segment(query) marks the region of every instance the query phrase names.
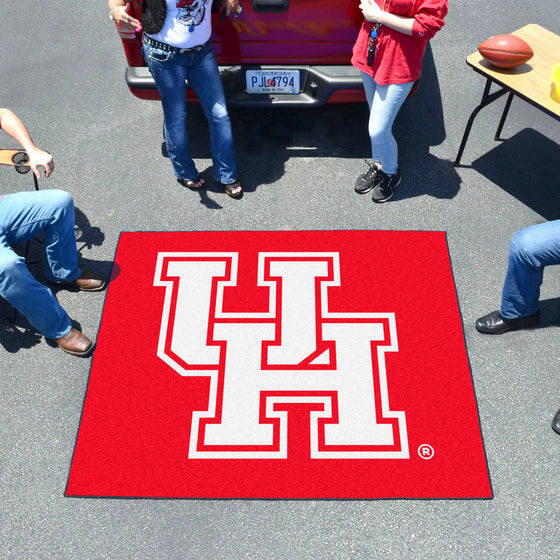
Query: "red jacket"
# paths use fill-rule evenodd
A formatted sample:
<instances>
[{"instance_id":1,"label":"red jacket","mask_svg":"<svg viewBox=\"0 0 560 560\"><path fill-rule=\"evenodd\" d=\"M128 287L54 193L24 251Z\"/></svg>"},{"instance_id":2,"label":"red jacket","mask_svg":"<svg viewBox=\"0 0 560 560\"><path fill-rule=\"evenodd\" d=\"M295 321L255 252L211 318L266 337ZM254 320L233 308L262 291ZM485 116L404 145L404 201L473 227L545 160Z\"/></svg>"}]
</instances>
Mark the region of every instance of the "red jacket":
<instances>
[{"instance_id":1,"label":"red jacket","mask_svg":"<svg viewBox=\"0 0 560 560\"><path fill-rule=\"evenodd\" d=\"M364 21L353 49L352 64L360 70L372 76L377 84L381 85L407 83L416 80L420 77L422 62L427 42L443 27L448 8L448 0L387 0L385 10L394 14L415 19L413 26L413 35L411 36L398 32L383 25L379 27L375 56L371 67L367 65L367 46L373 23ZM374 0L382 8L385 0Z\"/></svg>"}]
</instances>

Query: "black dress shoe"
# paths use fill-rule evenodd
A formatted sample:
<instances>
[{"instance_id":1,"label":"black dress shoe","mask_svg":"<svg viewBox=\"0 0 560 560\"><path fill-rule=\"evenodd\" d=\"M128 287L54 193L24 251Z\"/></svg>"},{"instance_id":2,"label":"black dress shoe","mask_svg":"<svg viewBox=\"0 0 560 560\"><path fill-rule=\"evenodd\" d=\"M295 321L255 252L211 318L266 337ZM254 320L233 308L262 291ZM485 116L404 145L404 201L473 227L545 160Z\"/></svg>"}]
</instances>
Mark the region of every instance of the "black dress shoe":
<instances>
[{"instance_id":1,"label":"black dress shoe","mask_svg":"<svg viewBox=\"0 0 560 560\"><path fill-rule=\"evenodd\" d=\"M476 321L476 329L483 334L502 334L511 330L535 327L539 324L540 310L529 316L520 317L512 319L506 319L502 317L499 311L494 311L480 318Z\"/></svg>"},{"instance_id":2,"label":"black dress shoe","mask_svg":"<svg viewBox=\"0 0 560 560\"><path fill-rule=\"evenodd\" d=\"M552 424L552 428L556 433L560 434L560 408L556 413L553 419Z\"/></svg>"}]
</instances>

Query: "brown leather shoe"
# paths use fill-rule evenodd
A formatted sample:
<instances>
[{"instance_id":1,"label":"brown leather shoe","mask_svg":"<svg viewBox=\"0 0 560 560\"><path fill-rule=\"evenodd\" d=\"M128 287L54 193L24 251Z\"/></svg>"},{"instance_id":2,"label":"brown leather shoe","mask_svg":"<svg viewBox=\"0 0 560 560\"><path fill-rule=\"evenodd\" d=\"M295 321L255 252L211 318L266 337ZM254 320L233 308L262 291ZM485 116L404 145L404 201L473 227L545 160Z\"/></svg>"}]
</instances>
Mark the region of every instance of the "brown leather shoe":
<instances>
[{"instance_id":1,"label":"brown leather shoe","mask_svg":"<svg viewBox=\"0 0 560 560\"><path fill-rule=\"evenodd\" d=\"M66 286L76 288L82 291L98 291L102 290L105 286L105 282L104 278L100 275L94 272L87 270L82 270L81 275L75 280L71 282L66 283Z\"/></svg>"},{"instance_id":2,"label":"brown leather shoe","mask_svg":"<svg viewBox=\"0 0 560 560\"><path fill-rule=\"evenodd\" d=\"M72 355L80 357L85 357L89 355L94 348L94 344L90 339L74 328L73 328L64 336L54 340L61 349Z\"/></svg>"}]
</instances>

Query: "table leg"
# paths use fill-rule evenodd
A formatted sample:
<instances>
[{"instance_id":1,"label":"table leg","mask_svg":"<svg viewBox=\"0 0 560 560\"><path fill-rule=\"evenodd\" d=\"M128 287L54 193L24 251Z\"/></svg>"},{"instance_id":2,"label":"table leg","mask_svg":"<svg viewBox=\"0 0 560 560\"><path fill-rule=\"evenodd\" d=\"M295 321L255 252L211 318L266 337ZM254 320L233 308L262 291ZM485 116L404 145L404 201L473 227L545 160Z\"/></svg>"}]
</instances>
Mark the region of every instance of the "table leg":
<instances>
[{"instance_id":1,"label":"table leg","mask_svg":"<svg viewBox=\"0 0 560 560\"><path fill-rule=\"evenodd\" d=\"M510 92L503 111L494 139L495 141L499 140L501 135L504 124L509 112L514 95L512 92Z\"/></svg>"},{"instance_id":2,"label":"table leg","mask_svg":"<svg viewBox=\"0 0 560 560\"><path fill-rule=\"evenodd\" d=\"M480 111L482 109L499 98L506 94L508 90L502 89L490 94L490 90L492 83L492 79L487 79L483 95L480 103L471 114L468 121L459 149L454 165L456 167L460 166L460 161L466 145L474 120Z\"/></svg>"}]
</instances>

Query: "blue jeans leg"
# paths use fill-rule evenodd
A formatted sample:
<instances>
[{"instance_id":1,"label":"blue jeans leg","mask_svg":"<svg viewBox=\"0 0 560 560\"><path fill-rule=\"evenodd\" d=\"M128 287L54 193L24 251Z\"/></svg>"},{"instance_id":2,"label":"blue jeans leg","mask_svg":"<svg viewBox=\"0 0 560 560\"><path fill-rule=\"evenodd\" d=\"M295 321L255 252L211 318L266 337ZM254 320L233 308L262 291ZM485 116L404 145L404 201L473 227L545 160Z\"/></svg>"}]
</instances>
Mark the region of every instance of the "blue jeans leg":
<instances>
[{"instance_id":1,"label":"blue jeans leg","mask_svg":"<svg viewBox=\"0 0 560 560\"><path fill-rule=\"evenodd\" d=\"M33 326L47 338L58 338L65 335L71 328L71 321L50 290L35 279L28 270L24 260L13 251L12 246L26 241L44 232L44 239L42 244L43 260L47 277L54 282L68 282L77 278L81 272L77 264L77 253L74 230L74 208L72 198L68 193L58 190L43 190L36 192L25 192L6 195L0 201L0 295L23 314Z\"/></svg>"},{"instance_id":2,"label":"blue jeans leg","mask_svg":"<svg viewBox=\"0 0 560 560\"><path fill-rule=\"evenodd\" d=\"M370 75L362 72L362 77L366 96L370 109L370 115L368 127L372 148L372 159L381 164L382 170L388 174L396 173L398 166L398 149L396 141L392 133L392 127L398 112L411 90L414 83L378 85Z\"/></svg>"},{"instance_id":3,"label":"blue jeans leg","mask_svg":"<svg viewBox=\"0 0 560 560\"><path fill-rule=\"evenodd\" d=\"M233 183L237 177L236 165L230 121L226 106L223 87L211 43L207 43L201 50L185 53L163 51L145 44L143 48L144 55L161 97L164 116L164 125L167 148L176 176L181 179L195 179L198 175L195 164L189 154L190 148L186 127L186 116L187 112L185 79L187 80L198 97L209 124L212 157L214 168L214 179L224 183Z\"/></svg>"},{"instance_id":4,"label":"blue jeans leg","mask_svg":"<svg viewBox=\"0 0 560 560\"><path fill-rule=\"evenodd\" d=\"M514 235L510 244L507 272L502 293L502 300L500 312L504 318L509 319L535 314L537 310L544 270L546 266L560 264L560 219L549 222L532 226L519 231Z\"/></svg>"},{"instance_id":5,"label":"blue jeans leg","mask_svg":"<svg viewBox=\"0 0 560 560\"><path fill-rule=\"evenodd\" d=\"M190 146L186 128L186 86L185 82L187 74L185 65L180 63L179 55L145 45L143 47L143 53L160 95L164 116L164 128L167 150L176 176L181 179L194 179L198 178L198 172L190 154Z\"/></svg>"},{"instance_id":6,"label":"blue jeans leg","mask_svg":"<svg viewBox=\"0 0 560 560\"><path fill-rule=\"evenodd\" d=\"M221 78L211 44L201 52L199 63L188 67L188 80L200 102L204 113L209 123L210 141L214 172L214 179L225 184L232 184L237 178L236 160L231 125Z\"/></svg>"}]
</instances>

